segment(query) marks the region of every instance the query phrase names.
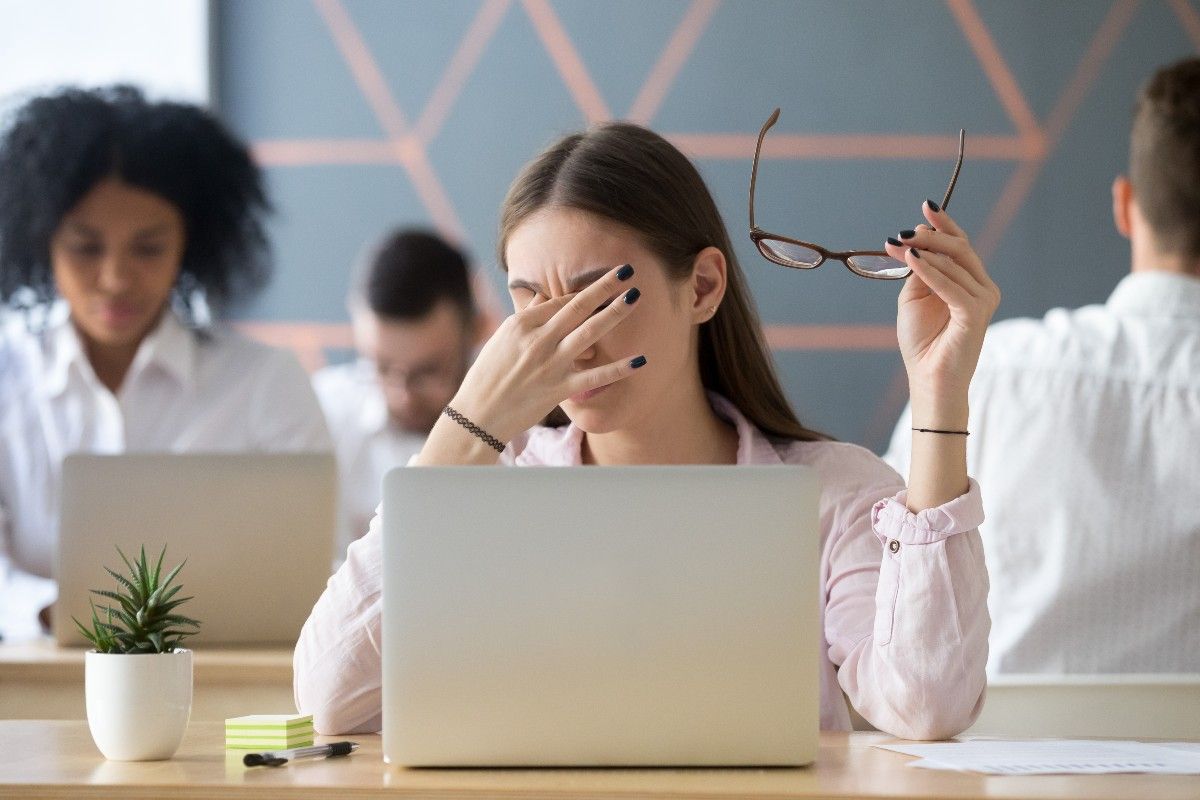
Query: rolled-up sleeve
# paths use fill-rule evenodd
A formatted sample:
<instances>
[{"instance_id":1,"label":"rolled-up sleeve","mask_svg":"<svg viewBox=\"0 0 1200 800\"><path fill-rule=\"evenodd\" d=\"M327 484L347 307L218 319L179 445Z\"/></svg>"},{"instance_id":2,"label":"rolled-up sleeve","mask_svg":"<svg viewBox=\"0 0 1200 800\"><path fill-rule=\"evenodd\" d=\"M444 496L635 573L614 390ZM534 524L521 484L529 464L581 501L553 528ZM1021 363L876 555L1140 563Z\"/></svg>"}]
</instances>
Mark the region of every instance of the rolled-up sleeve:
<instances>
[{"instance_id":1,"label":"rolled-up sleeve","mask_svg":"<svg viewBox=\"0 0 1200 800\"><path fill-rule=\"evenodd\" d=\"M862 495L856 508L842 509L858 519L843 519L826 554L830 558L825 622L830 659L838 669L839 683L856 710L878 729L909 739L939 739L956 735L971 725L983 705L989 621L987 606L988 580L978 528L984 517L978 484L971 480L967 493L940 506L913 514L905 505L905 492L872 503Z\"/></svg>"},{"instance_id":2,"label":"rolled-up sleeve","mask_svg":"<svg viewBox=\"0 0 1200 800\"><path fill-rule=\"evenodd\" d=\"M382 727L381 705L382 687L381 613L382 609L382 552L380 518L377 512L367 534L349 546L346 561L331 578L302 629L294 654L294 692L296 705L301 713L312 714L315 731L325 735L380 731Z\"/></svg>"}]
</instances>

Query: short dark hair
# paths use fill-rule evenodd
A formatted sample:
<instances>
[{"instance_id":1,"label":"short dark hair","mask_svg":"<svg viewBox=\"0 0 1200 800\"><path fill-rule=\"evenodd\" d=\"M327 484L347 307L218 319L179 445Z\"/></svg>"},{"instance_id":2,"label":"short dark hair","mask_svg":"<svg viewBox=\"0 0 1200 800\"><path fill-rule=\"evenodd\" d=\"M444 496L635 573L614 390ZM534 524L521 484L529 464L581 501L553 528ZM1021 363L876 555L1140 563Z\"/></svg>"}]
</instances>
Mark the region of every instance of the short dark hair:
<instances>
[{"instance_id":1,"label":"short dark hair","mask_svg":"<svg viewBox=\"0 0 1200 800\"><path fill-rule=\"evenodd\" d=\"M149 102L136 87L122 85L93 89L68 88L28 101L17 110L0 143L0 302L10 303L23 291L32 291L38 301L49 301L56 295L50 263L50 241L61 220L97 183L112 177L154 194L175 206L184 220L186 241L177 288L203 288L207 303L217 309L243 299L266 284L271 274L263 222L270 209L260 172L246 148L214 116L198 106L174 102Z\"/></svg>"},{"instance_id":2,"label":"short dark hair","mask_svg":"<svg viewBox=\"0 0 1200 800\"><path fill-rule=\"evenodd\" d=\"M460 251L433 232L415 229L397 229L385 236L371 251L363 265L351 297L351 302L364 304L371 312L385 319L398 320L411 320L426 316L441 300L450 300L461 313L465 322L475 315L475 306L471 290L467 260Z\"/></svg>"},{"instance_id":3,"label":"short dark hair","mask_svg":"<svg viewBox=\"0 0 1200 800\"><path fill-rule=\"evenodd\" d=\"M1137 101L1130 146L1130 177L1139 206L1154 232L1160 246L1165 252L1200 259L1200 58L1189 58L1159 70L1142 89Z\"/></svg>"}]
</instances>

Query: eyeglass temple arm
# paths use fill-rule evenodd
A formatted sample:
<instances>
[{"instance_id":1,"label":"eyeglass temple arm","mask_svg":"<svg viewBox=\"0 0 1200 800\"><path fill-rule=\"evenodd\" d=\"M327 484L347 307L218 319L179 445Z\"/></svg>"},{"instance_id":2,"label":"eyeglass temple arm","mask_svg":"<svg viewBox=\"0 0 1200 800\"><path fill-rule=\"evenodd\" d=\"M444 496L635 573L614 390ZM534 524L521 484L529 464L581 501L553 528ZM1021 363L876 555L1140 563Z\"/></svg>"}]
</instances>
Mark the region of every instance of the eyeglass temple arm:
<instances>
[{"instance_id":1,"label":"eyeglass temple arm","mask_svg":"<svg viewBox=\"0 0 1200 800\"><path fill-rule=\"evenodd\" d=\"M958 179L964 156L965 138L965 129L960 129L959 136L958 157L949 183L941 204L943 211L947 208Z\"/></svg>"},{"instance_id":2,"label":"eyeglass temple arm","mask_svg":"<svg viewBox=\"0 0 1200 800\"><path fill-rule=\"evenodd\" d=\"M751 181L749 195L749 224L752 230L755 226L755 215L754 210L756 179L758 166L761 150L763 140L767 132L777 121L780 115L780 108L776 108L770 117L763 126L760 131L757 142L753 161Z\"/></svg>"}]
</instances>

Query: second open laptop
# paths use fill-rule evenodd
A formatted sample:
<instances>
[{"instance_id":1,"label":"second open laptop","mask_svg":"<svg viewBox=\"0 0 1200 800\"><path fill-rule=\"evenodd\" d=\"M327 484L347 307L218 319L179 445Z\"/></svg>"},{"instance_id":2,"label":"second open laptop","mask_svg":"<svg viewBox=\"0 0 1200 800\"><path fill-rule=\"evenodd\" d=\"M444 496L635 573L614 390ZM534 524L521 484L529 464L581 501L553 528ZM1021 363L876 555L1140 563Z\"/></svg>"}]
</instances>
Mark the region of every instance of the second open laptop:
<instances>
[{"instance_id":1,"label":"second open laptop","mask_svg":"<svg viewBox=\"0 0 1200 800\"><path fill-rule=\"evenodd\" d=\"M199 634L185 640L185 645L292 645L332 571L337 486L336 464L331 454L301 453L293 454L174 454L70 455L64 461L57 573L59 596L53 615L55 639L62 645L81 645L85 642L72 621L72 615L88 626L91 618L91 588L115 588L103 566L125 573L116 545L132 560L144 543L148 558L155 559L166 544L165 568L187 560L178 578L183 595L193 597L179 612L202 622Z\"/></svg>"},{"instance_id":2,"label":"second open laptop","mask_svg":"<svg viewBox=\"0 0 1200 800\"><path fill-rule=\"evenodd\" d=\"M383 749L387 761L410 766L605 766L802 765L815 759L819 728L818 483L815 473L803 467L693 467L521 468L400 468L387 473L383 491Z\"/></svg>"}]
</instances>

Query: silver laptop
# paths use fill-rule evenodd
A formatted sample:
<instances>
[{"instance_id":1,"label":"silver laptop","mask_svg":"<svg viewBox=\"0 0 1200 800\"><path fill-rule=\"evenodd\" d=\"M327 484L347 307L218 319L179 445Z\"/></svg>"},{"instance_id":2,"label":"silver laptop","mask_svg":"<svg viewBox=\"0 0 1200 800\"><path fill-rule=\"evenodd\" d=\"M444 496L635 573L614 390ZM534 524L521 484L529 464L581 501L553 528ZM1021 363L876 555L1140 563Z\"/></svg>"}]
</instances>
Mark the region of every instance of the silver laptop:
<instances>
[{"instance_id":1,"label":"silver laptop","mask_svg":"<svg viewBox=\"0 0 1200 800\"><path fill-rule=\"evenodd\" d=\"M72 615L88 625L91 619L90 588L116 589L104 566L126 571L115 548L118 544L131 560L143 543L149 558L155 558L166 544L165 566L187 561L179 576L183 595L193 597L179 612L201 621L200 634L185 640L186 646L211 644L292 645L331 573L337 487L336 465L332 454L294 454L171 454L71 455L64 460L57 572L59 595L53 617L55 639L62 645L86 644L72 621Z\"/></svg>"},{"instance_id":2,"label":"silver laptop","mask_svg":"<svg viewBox=\"0 0 1200 800\"><path fill-rule=\"evenodd\" d=\"M383 486L383 747L386 761L409 766L566 766L803 765L815 759L819 728L818 483L815 472L801 467L418 468L389 471Z\"/></svg>"}]
</instances>

